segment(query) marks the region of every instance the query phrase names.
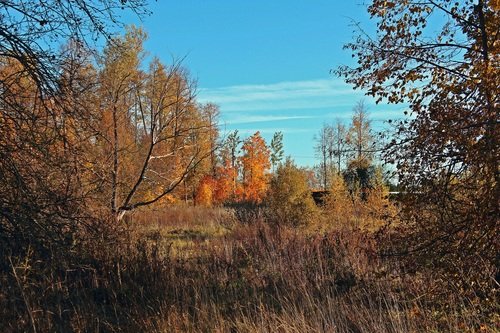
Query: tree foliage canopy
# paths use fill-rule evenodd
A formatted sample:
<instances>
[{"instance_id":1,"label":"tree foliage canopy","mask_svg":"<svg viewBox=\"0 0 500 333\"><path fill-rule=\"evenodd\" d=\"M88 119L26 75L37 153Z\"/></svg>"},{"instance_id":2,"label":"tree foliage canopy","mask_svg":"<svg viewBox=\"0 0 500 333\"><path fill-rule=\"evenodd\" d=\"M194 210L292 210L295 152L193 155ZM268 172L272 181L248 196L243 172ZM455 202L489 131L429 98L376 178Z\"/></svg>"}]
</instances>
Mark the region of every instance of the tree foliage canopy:
<instances>
[{"instance_id":1,"label":"tree foliage canopy","mask_svg":"<svg viewBox=\"0 0 500 333\"><path fill-rule=\"evenodd\" d=\"M118 11L130 10L140 15L147 13L145 0L85 0L81 1L63 0L16 0L12 1L2 1L0 5L0 55L15 60L22 64L22 71L29 75L44 93L53 93L57 85L61 56L59 48L61 44L69 40L87 46L92 46L101 38L110 39L113 33L111 29L120 25Z\"/></svg>"},{"instance_id":2,"label":"tree foliage canopy","mask_svg":"<svg viewBox=\"0 0 500 333\"><path fill-rule=\"evenodd\" d=\"M279 131L274 133L273 137L270 143L270 148L271 152L270 159L271 164L274 168L281 162L284 157L283 135L283 133Z\"/></svg>"},{"instance_id":3,"label":"tree foliage canopy","mask_svg":"<svg viewBox=\"0 0 500 333\"><path fill-rule=\"evenodd\" d=\"M260 133L261 132L256 132L245 140L242 147L243 155L241 158L241 162L243 170L243 180L244 194L243 196L245 201L260 203L264 197L268 186L268 172L271 166L270 159L270 151Z\"/></svg>"},{"instance_id":4,"label":"tree foliage canopy","mask_svg":"<svg viewBox=\"0 0 500 333\"><path fill-rule=\"evenodd\" d=\"M74 246L85 237L91 238L94 232L100 233L112 216L118 222L128 211L167 199L180 185L194 179L193 171L212 152L216 138L212 113L208 116L194 98L194 85L186 71L177 63L167 67L157 59L153 59L145 71L143 45L146 35L140 28L128 27L126 35L112 37L108 30L113 24L116 10L125 7L142 11L142 1L10 1L0 3L0 89L2 93L0 97L0 245L13 253L35 248L40 254L49 253L54 247L61 250ZM106 37L107 44L102 54L90 48L87 32ZM65 43L60 52L53 50Z\"/></svg>"},{"instance_id":5,"label":"tree foliage canopy","mask_svg":"<svg viewBox=\"0 0 500 333\"><path fill-rule=\"evenodd\" d=\"M313 219L317 211L317 208L314 202L309 188L305 171L297 167L289 157L285 162L280 164L270 183L270 193L267 201L270 209L270 214L278 223L282 223L288 225L297 226L310 223Z\"/></svg>"},{"instance_id":6,"label":"tree foliage canopy","mask_svg":"<svg viewBox=\"0 0 500 333\"><path fill-rule=\"evenodd\" d=\"M458 2L447 0L413 1L406 0L373 0L367 11L377 23L376 36L370 36L362 30L354 41L346 46L357 60L357 66L342 66L336 71L356 87L365 89L379 101L386 100L390 103L408 103L412 117L399 123L396 130L398 136L389 146L385 154L386 161L397 163L401 185L408 191L409 207L412 206L408 231L415 236L409 251L421 250L444 255L466 257L481 254L494 261L498 246L498 200L500 196L499 161L499 129L500 45L499 39L500 13L495 1L469 0Z\"/></svg>"}]
</instances>

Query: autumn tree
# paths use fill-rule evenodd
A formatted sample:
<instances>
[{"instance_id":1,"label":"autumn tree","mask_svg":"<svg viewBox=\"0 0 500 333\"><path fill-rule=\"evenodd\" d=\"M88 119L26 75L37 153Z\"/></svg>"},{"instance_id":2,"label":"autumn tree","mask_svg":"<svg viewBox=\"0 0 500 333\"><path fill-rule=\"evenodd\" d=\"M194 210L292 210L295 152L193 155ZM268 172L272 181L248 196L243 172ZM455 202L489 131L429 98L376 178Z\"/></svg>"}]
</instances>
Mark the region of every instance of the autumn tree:
<instances>
[{"instance_id":1,"label":"autumn tree","mask_svg":"<svg viewBox=\"0 0 500 333\"><path fill-rule=\"evenodd\" d=\"M353 194L359 195L366 200L367 192L371 185L371 179L374 171L373 162L375 148L376 142L372 133L371 124L366 107L363 101L359 101L353 109L352 121L347 133L346 141L347 149L349 159L347 164L347 168L344 173L345 178L350 189Z\"/></svg>"},{"instance_id":2,"label":"autumn tree","mask_svg":"<svg viewBox=\"0 0 500 333\"><path fill-rule=\"evenodd\" d=\"M91 1L2 1L0 8L0 120L0 244L2 255L18 255L30 247L40 257L49 256L60 250L66 250L78 243L77 236L82 236L81 229L92 219L87 205L89 200L95 193L91 190L95 184L90 175L94 160L88 155L87 145L93 141L95 114L96 76L89 50L95 38L110 37L110 27L115 26L117 11L122 2L117 0ZM129 1L121 6L142 12L144 1Z\"/></svg>"},{"instance_id":3,"label":"autumn tree","mask_svg":"<svg viewBox=\"0 0 500 333\"><path fill-rule=\"evenodd\" d=\"M216 188L216 180L210 175L205 175L200 181L197 188L194 200L196 205L200 205L209 207L213 205L215 200L214 196Z\"/></svg>"},{"instance_id":4,"label":"autumn tree","mask_svg":"<svg viewBox=\"0 0 500 333\"><path fill-rule=\"evenodd\" d=\"M216 156L217 145L218 135L219 137L218 128L218 124L219 120L220 112L218 105L212 103L208 103L201 106L201 111L203 116L207 123L209 129L207 139L209 140L210 152L210 167L212 172L212 176L215 176L217 163Z\"/></svg>"},{"instance_id":5,"label":"autumn tree","mask_svg":"<svg viewBox=\"0 0 500 333\"><path fill-rule=\"evenodd\" d=\"M39 94L48 95L54 98L58 95L57 86L62 55L59 49L62 44L70 40L80 44L85 47L92 46L98 38L110 39L113 33L111 29L119 27L119 11L130 10L140 15L146 14L146 0L131 0L127 1L115 0L89 0L79 1L41 0L36 2L28 0L15 0L13 1L2 1L0 8L0 52L3 57L19 62L18 71L30 77L39 89Z\"/></svg>"},{"instance_id":6,"label":"autumn tree","mask_svg":"<svg viewBox=\"0 0 500 333\"><path fill-rule=\"evenodd\" d=\"M397 208L394 202L389 199L389 188L388 183L384 174L384 168L380 165L375 167L373 173L368 195L365 204L369 214L376 222L379 226L386 220L394 218L397 212Z\"/></svg>"},{"instance_id":7,"label":"autumn tree","mask_svg":"<svg viewBox=\"0 0 500 333\"><path fill-rule=\"evenodd\" d=\"M346 161L346 157L348 152L347 141L347 131L345 125L341 121L337 119L331 127L331 137L330 141L328 155L329 153L330 164L332 165L336 164L336 170L338 174L342 174L342 166Z\"/></svg>"},{"instance_id":8,"label":"autumn tree","mask_svg":"<svg viewBox=\"0 0 500 333\"><path fill-rule=\"evenodd\" d=\"M277 223L294 226L298 226L308 224L312 222L317 213L317 208L313 200L309 186L306 172L295 165L291 158L287 158L284 163L280 164L272 178L270 183L269 194L266 202L269 208L269 212L272 217Z\"/></svg>"},{"instance_id":9,"label":"autumn tree","mask_svg":"<svg viewBox=\"0 0 500 333\"><path fill-rule=\"evenodd\" d=\"M320 163L317 169L319 178L322 184L323 190L327 190L329 185L329 181L331 174L331 162L333 154L333 144L332 140L333 134L333 127L325 123L320 130L318 134L313 138L316 142L315 149L316 156L320 159Z\"/></svg>"},{"instance_id":10,"label":"autumn tree","mask_svg":"<svg viewBox=\"0 0 500 333\"><path fill-rule=\"evenodd\" d=\"M345 222L350 220L350 219L354 214L354 206L360 203L357 196L352 196L350 191L343 176L339 174L335 174L332 178L328 193L326 196L323 208L328 213L328 223L338 226L345 226Z\"/></svg>"},{"instance_id":11,"label":"autumn tree","mask_svg":"<svg viewBox=\"0 0 500 333\"><path fill-rule=\"evenodd\" d=\"M193 83L178 62L166 68L158 59L153 59L147 72L141 71L142 57L142 46L145 36L141 30L131 27L124 37L118 37L105 49L101 79L102 105L103 109L102 126L96 147L102 147L104 173L109 170L110 175L104 179L103 195L110 198L110 210L116 221L121 220L126 213L137 208L156 203L174 192L189 176L193 176L193 170L212 154L211 137L215 136L214 124L195 101Z\"/></svg>"},{"instance_id":12,"label":"autumn tree","mask_svg":"<svg viewBox=\"0 0 500 333\"><path fill-rule=\"evenodd\" d=\"M270 152L263 138L261 137L260 132L257 132L245 140L242 147L243 156L241 156L243 188L244 190L242 200L255 203L260 203L265 196L268 185L269 178L268 172L271 166L270 163Z\"/></svg>"},{"instance_id":13,"label":"autumn tree","mask_svg":"<svg viewBox=\"0 0 500 333\"><path fill-rule=\"evenodd\" d=\"M398 124L396 137L385 153L386 161L397 163L400 184L408 194L404 233L408 236L402 244L407 252L424 254L429 258L438 258L440 263L449 262L461 267L468 259L476 261L478 255L498 268L498 225L500 188L499 169L499 90L500 82L499 47L500 12L496 1L468 0L457 2L445 0L417 1L389 0L374 0L368 8L371 18L376 21L377 33L373 37L361 30L355 41L344 46L352 51L358 65L340 67L337 72L356 87L365 89L379 101L408 104L412 116Z\"/></svg>"},{"instance_id":14,"label":"autumn tree","mask_svg":"<svg viewBox=\"0 0 500 333\"><path fill-rule=\"evenodd\" d=\"M71 239L78 230L79 224L71 218L75 213L82 212L83 205L82 200L84 193L80 189L80 167L83 162L81 146L74 143L79 137L73 126L76 117L72 117L56 106L47 109L38 94L39 90L31 78L21 74L23 65L14 60L3 58L0 65L0 78L2 93L0 106L0 246L14 255L22 254L28 245L42 255L49 255L49 247L56 246L63 248L71 245Z\"/></svg>"},{"instance_id":15,"label":"autumn tree","mask_svg":"<svg viewBox=\"0 0 500 333\"><path fill-rule=\"evenodd\" d=\"M335 174L342 174L343 165L347 164L347 160L350 155L351 150L349 144L349 138L347 130L345 126L338 118L333 124L324 124L318 135L314 137L316 143L315 148L316 156L320 159L320 163L316 168L317 177L322 184L323 190L327 190L331 184L332 178Z\"/></svg>"},{"instance_id":16,"label":"autumn tree","mask_svg":"<svg viewBox=\"0 0 500 333\"><path fill-rule=\"evenodd\" d=\"M233 202L237 200L237 194L241 193L241 185L238 181L239 167L238 159L239 145L241 142L238 135L238 131L236 130L230 133L220 146L218 153L218 163L216 168L215 177L214 202L217 204L221 204Z\"/></svg>"},{"instance_id":17,"label":"autumn tree","mask_svg":"<svg viewBox=\"0 0 500 333\"><path fill-rule=\"evenodd\" d=\"M218 166L216 170L216 181L214 191L214 203L219 204L223 204L233 202L236 200L236 193L242 192L239 190L240 186L236 181L237 177L237 169L233 169L231 165L228 160L225 160L223 165Z\"/></svg>"},{"instance_id":18,"label":"autumn tree","mask_svg":"<svg viewBox=\"0 0 500 333\"><path fill-rule=\"evenodd\" d=\"M231 194L234 200L238 191L238 184L239 164L238 166L239 161L238 158L239 148L242 141L239 136L237 130L232 131L234 132L229 133L221 149L221 155L222 169L220 173L231 178Z\"/></svg>"},{"instance_id":19,"label":"autumn tree","mask_svg":"<svg viewBox=\"0 0 500 333\"><path fill-rule=\"evenodd\" d=\"M239 155L239 146L241 142L237 129L228 135L218 147L215 169L210 168L210 171L206 171L198 186L196 192L195 203L206 205L220 205L235 202L242 199L243 194L242 185L238 179L240 166ZM216 151L211 150L211 154L215 155Z\"/></svg>"},{"instance_id":20,"label":"autumn tree","mask_svg":"<svg viewBox=\"0 0 500 333\"><path fill-rule=\"evenodd\" d=\"M352 121L348 131L346 139L350 154L350 163L354 163L360 167L367 167L372 161L374 154L375 142L371 127L371 122L369 118L367 109L364 101L359 101L353 109Z\"/></svg>"},{"instance_id":21,"label":"autumn tree","mask_svg":"<svg viewBox=\"0 0 500 333\"><path fill-rule=\"evenodd\" d=\"M141 64L143 55L143 42L147 36L142 30L131 27L124 37L115 37L104 51L102 62L103 66L99 77L101 94L102 120L98 145L103 149L102 153L109 158L109 162L102 165L104 174L109 170L110 176L105 178L109 179L110 187L109 199L111 212L118 217L120 201L122 197L126 196L124 184L132 182L130 175L136 173L135 155L137 151L136 140L139 134L134 132L135 128L133 121L138 124L139 116L132 120L130 110L132 110L135 98L139 94L138 91L143 84L144 77L139 68Z\"/></svg>"},{"instance_id":22,"label":"autumn tree","mask_svg":"<svg viewBox=\"0 0 500 333\"><path fill-rule=\"evenodd\" d=\"M217 152L220 148L218 123L219 111L219 107L212 103L200 104L193 108L189 120L194 130L189 138L191 148L182 150L186 152L189 150L197 149L201 157L207 155L208 157L200 160L195 167L190 169L188 173L182 182L182 186L174 190L171 194L179 197L183 197L186 203L197 195L197 190L205 176L209 174L212 179L216 180L219 167L219 162ZM187 154L181 154L181 156L187 157Z\"/></svg>"}]
</instances>

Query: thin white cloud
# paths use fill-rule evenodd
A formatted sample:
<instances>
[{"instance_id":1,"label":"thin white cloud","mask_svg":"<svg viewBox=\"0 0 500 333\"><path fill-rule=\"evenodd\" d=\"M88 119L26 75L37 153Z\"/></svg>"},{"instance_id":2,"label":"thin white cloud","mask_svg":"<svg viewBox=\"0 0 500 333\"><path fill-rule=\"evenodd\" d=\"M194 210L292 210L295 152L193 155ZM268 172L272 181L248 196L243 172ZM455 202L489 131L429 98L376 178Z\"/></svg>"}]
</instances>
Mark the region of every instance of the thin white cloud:
<instances>
[{"instance_id":1,"label":"thin white cloud","mask_svg":"<svg viewBox=\"0 0 500 333\"><path fill-rule=\"evenodd\" d=\"M393 105L375 106L369 105L367 110L369 118L373 121L385 121L389 119L398 119L404 117L404 111L408 109L403 106L397 105ZM352 118L352 112L348 113L341 113L329 112L324 115L325 118L332 119L338 119L342 121L349 120Z\"/></svg>"},{"instance_id":2,"label":"thin white cloud","mask_svg":"<svg viewBox=\"0 0 500 333\"><path fill-rule=\"evenodd\" d=\"M300 120L317 118L316 116L312 116L294 115L290 116L274 115L250 115L244 114L242 115L234 114L234 116L229 117L223 120L226 120L220 125L227 125L244 124L266 122L282 121L293 120Z\"/></svg>"},{"instance_id":3,"label":"thin white cloud","mask_svg":"<svg viewBox=\"0 0 500 333\"><path fill-rule=\"evenodd\" d=\"M254 85L242 85L214 88L210 88L200 89L198 97L201 102L213 102L220 105L222 112L262 111L302 109L323 108L344 107L354 105L356 101L364 96L363 92L354 90L340 79L322 79L316 80L283 82L270 84Z\"/></svg>"},{"instance_id":4,"label":"thin white cloud","mask_svg":"<svg viewBox=\"0 0 500 333\"><path fill-rule=\"evenodd\" d=\"M243 137L252 135L257 132L265 136L269 136L275 133L276 132L281 132L285 135L289 134L312 133L314 132L314 129L300 128L282 128L276 127L278 128L256 128L238 129L238 133L242 135ZM225 135L232 131L228 130L223 134Z\"/></svg>"}]
</instances>

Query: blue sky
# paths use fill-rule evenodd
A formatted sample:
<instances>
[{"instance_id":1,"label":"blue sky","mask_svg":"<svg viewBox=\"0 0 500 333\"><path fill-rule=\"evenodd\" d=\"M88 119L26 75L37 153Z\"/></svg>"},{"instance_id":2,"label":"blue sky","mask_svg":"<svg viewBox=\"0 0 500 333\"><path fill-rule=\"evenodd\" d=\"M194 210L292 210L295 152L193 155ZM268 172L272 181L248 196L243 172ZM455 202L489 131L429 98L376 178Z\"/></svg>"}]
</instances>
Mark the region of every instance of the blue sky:
<instances>
[{"instance_id":1,"label":"blue sky","mask_svg":"<svg viewBox=\"0 0 500 333\"><path fill-rule=\"evenodd\" d=\"M175 1L157 0L150 3L152 15L143 18L142 22L125 15L122 21L142 25L150 36L145 46L150 53L167 63L174 59L185 58L184 63L198 83L198 98L200 102L212 102L220 105L222 133L238 129L242 136L248 136L259 130L268 142L276 130L284 133L285 153L295 159L298 165L311 165L315 163L313 138L325 122L330 123L338 119L348 124L352 108L358 100L365 99L375 128L380 130L386 119L400 118L403 108L399 106L377 105L360 91L355 91L341 80L330 74L330 70L342 64L349 64L353 61L349 52L342 50L342 46L351 39L353 33L352 20L359 21L369 32L375 23L369 21L362 0L277 0L273 1L255 0L189 0Z\"/></svg>"}]
</instances>

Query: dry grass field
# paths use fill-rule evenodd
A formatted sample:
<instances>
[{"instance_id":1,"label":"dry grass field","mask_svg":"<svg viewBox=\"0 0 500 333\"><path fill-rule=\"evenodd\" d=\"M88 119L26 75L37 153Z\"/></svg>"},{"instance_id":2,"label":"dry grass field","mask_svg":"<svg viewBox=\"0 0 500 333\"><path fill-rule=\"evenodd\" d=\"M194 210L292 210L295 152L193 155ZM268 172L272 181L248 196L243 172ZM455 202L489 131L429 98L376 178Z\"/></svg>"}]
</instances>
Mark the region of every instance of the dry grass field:
<instances>
[{"instance_id":1,"label":"dry grass field","mask_svg":"<svg viewBox=\"0 0 500 333\"><path fill-rule=\"evenodd\" d=\"M145 211L133 214L127 222L127 227L114 242L105 242L113 245L99 248L97 240L93 252L64 258L52 267L45 262L33 261L30 257L10 262L11 273L0 277L2 284L11 287L0 291L0 332L30 331L119 332L451 332L498 332L498 315L477 310L473 303L457 296L429 294L432 289L445 290L439 276L425 273L408 273L394 261L376 256L378 242L374 233L360 229L330 226L321 230L314 226L299 228L279 227L266 222L266 214L262 210L183 207L178 207L162 211Z\"/></svg>"}]
</instances>

